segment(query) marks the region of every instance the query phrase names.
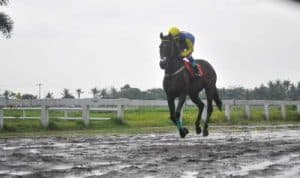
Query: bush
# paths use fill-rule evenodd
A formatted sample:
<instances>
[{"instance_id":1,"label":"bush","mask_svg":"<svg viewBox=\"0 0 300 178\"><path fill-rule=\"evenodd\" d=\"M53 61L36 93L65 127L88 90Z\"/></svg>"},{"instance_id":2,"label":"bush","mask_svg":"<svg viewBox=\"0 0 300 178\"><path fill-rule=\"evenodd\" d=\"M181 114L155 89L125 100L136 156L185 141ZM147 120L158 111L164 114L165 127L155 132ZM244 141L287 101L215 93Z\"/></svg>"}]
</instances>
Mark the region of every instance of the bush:
<instances>
[{"instance_id":1,"label":"bush","mask_svg":"<svg viewBox=\"0 0 300 178\"><path fill-rule=\"evenodd\" d=\"M51 130L58 130L58 126L54 120L50 120L49 122L48 129Z\"/></svg>"},{"instance_id":2,"label":"bush","mask_svg":"<svg viewBox=\"0 0 300 178\"><path fill-rule=\"evenodd\" d=\"M82 130L86 128L86 127L83 120L77 120L75 121L76 125L76 129Z\"/></svg>"},{"instance_id":3,"label":"bush","mask_svg":"<svg viewBox=\"0 0 300 178\"><path fill-rule=\"evenodd\" d=\"M14 127L10 126L9 126L5 124L4 123L3 130L10 132L14 132L18 130Z\"/></svg>"}]
</instances>

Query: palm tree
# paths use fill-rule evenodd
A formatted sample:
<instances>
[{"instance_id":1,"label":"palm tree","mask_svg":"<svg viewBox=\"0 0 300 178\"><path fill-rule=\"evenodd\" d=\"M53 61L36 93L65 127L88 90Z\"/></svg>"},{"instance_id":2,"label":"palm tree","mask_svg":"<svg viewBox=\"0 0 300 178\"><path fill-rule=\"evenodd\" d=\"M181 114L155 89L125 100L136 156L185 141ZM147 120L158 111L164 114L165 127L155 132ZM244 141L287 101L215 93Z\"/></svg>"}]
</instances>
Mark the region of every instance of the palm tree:
<instances>
[{"instance_id":1,"label":"palm tree","mask_svg":"<svg viewBox=\"0 0 300 178\"><path fill-rule=\"evenodd\" d=\"M132 87L128 84L125 84L122 88L121 86L121 90L126 90Z\"/></svg>"},{"instance_id":2,"label":"palm tree","mask_svg":"<svg viewBox=\"0 0 300 178\"><path fill-rule=\"evenodd\" d=\"M16 93L12 92L11 91L9 96L15 98L16 97Z\"/></svg>"},{"instance_id":3,"label":"palm tree","mask_svg":"<svg viewBox=\"0 0 300 178\"><path fill-rule=\"evenodd\" d=\"M69 89L65 89L67 88L63 89L62 97L63 96L62 98L64 99L68 98L71 99L69 98L73 99L75 97L70 93Z\"/></svg>"},{"instance_id":4,"label":"palm tree","mask_svg":"<svg viewBox=\"0 0 300 178\"><path fill-rule=\"evenodd\" d=\"M291 87L292 83L288 80L284 80L283 83L284 88L285 92L285 96L287 99L287 96Z\"/></svg>"},{"instance_id":5,"label":"palm tree","mask_svg":"<svg viewBox=\"0 0 300 178\"><path fill-rule=\"evenodd\" d=\"M286 91L289 90L290 86L291 86L291 82L288 80L284 80L283 83L284 86Z\"/></svg>"},{"instance_id":6,"label":"palm tree","mask_svg":"<svg viewBox=\"0 0 300 178\"><path fill-rule=\"evenodd\" d=\"M46 96L47 99L53 99L53 93L49 92L48 92Z\"/></svg>"},{"instance_id":7,"label":"palm tree","mask_svg":"<svg viewBox=\"0 0 300 178\"><path fill-rule=\"evenodd\" d=\"M111 97L112 98L116 98L118 93L117 89L114 87L113 87L109 90L111 90L111 95L110 93Z\"/></svg>"},{"instance_id":8,"label":"palm tree","mask_svg":"<svg viewBox=\"0 0 300 178\"><path fill-rule=\"evenodd\" d=\"M80 98L81 94L84 93L80 88L76 90L78 98Z\"/></svg>"},{"instance_id":9,"label":"palm tree","mask_svg":"<svg viewBox=\"0 0 300 178\"><path fill-rule=\"evenodd\" d=\"M5 90L3 94L3 96L6 98L4 99L9 99L10 92L7 90Z\"/></svg>"},{"instance_id":10,"label":"palm tree","mask_svg":"<svg viewBox=\"0 0 300 178\"><path fill-rule=\"evenodd\" d=\"M100 96L103 98L106 98L108 94L107 95L107 90L106 89L102 89L100 92Z\"/></svg>"},{"instance_id":11,"label":"palm tree","mask_svg":"<svg viewBox=\"0 0 300 178\"><path fill-rule=\"evenodd\" d=\"M100 91L95 87L96 88L92 88L91 91L93 95L93 99L94 98L98 95Z\"/></svg>"},{"instance_id":12,"label":"palm tree","mask_svg":"<svg viewBox=\"0 0 300 178\"><path fill-rule=\"evenodd\" d=\"M9 0L0 0L0 5L7 5Z\"/></svg>"},{"instance_id":13,"label":"palm tree","mask_svg":"<svg viewBox=\"0 0 300 178\"><path fill-rule=\"evenodd\" d=\"M9 16L8 16L4 13L0 12L0 32L2 32L5 37L9 38L10 36L10 34L13 28L13 22ZM5 5L7 5L9 0L0 0L0 6Z\"/></svg>"},{"instance_id":14,"label":"palm tree","mask_svg":"<svg viewBox=\"0 0 300 178\"><path fill-rule=\"evenodd\" d=\"M20 99L18 100L22 99L22 96L20 92L19 91L16 95L16 99Z\"/></svg>"}]
</instances>

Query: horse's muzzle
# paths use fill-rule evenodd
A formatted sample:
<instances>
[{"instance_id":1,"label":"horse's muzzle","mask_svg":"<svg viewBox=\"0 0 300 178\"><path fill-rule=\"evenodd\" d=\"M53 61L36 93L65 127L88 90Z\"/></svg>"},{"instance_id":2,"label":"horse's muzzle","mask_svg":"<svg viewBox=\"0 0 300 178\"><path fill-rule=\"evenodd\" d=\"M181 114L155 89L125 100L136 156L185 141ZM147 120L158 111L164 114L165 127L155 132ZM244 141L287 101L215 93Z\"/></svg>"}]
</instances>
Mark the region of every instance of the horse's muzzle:
<instances>
[{"instance_id":1,"label":"horse's muzzle","mask_svg":"<svg viewBox=\"0 0 300 178\"><path fill-rule=\"evenodd\" d=\"M167 68L166 67L167 61L165 59L161 59L159 65L160 63L160 68L163 69Z\"/></svg>"}]
</instances>

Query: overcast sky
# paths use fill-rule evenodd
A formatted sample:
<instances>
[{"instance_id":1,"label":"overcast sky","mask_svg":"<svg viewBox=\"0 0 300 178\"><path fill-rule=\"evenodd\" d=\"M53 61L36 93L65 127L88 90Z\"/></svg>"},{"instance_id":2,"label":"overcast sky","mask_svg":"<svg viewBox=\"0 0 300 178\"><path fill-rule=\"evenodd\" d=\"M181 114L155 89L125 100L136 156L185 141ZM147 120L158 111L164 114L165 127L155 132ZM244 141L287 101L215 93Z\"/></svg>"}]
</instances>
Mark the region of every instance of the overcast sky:
<instances>
[{"instance_id":1,"label":"overcast sky","mask_svg":"<svg viewBox=\"0 0 300 178\"><path fill-rule=\"evenodd\" d=\"M207 59L214 66L218 76L217 87L241 86L251 88L275 79L288 79L294 82L300 81L300 7L291 3L279 0L186 0L153 0L149 1L135 0L45 0L41 1L33 0L11 0L10 6L0 8L0 10L10 15L15 22L14 30L11 39L0 38L1 69L0 74L0 93L6 88L17 92L38 94L36 83L43 83L43 96L49 91L54 92L58 98L63 88L67 88L73 91L79 87L88 92L92 87L105 88L113 86L118 88L127 83L143 90L162 86L163 71L158 66L159 59L158 48L160 42L159 35L160 31L166 33L170 26L176 26L183 30L193 33L196 37L194 57Z\"/></svg>"}]
</instances>

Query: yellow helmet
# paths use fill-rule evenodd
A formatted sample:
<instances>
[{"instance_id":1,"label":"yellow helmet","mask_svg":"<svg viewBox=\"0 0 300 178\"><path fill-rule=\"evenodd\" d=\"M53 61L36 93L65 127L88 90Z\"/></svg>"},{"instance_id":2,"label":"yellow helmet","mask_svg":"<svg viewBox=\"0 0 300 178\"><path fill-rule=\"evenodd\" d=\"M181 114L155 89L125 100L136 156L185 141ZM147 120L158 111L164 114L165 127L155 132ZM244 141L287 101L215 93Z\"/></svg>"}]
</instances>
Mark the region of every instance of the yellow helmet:
<instances>
[{"instance_id":1,"label":"yellow helmet","mask_svg":"<svg viewBox=\"0 0 300 178\"><path fill-rule=\"evenodd\" d=\"M171 27L169 30L169 34L170 34L174 37L178 36L180 33L180 32L179 28L175 27Z\"/></svg>"}]
</instances>

